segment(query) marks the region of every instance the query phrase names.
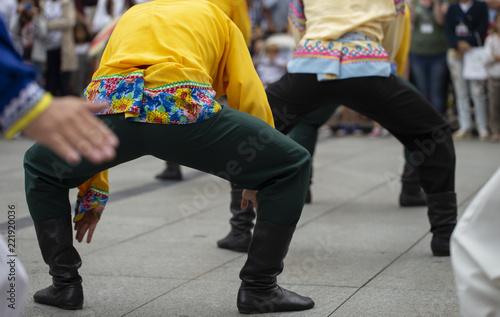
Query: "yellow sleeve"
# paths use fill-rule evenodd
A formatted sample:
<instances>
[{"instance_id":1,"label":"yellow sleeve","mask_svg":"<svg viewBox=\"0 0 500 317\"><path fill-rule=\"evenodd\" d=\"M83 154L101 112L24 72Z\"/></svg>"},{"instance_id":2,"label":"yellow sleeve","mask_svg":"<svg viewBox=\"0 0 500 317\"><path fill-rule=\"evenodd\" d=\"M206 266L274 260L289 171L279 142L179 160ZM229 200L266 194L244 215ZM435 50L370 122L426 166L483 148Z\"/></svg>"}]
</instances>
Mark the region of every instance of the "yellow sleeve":
<instances>
[{"instance_id":1,"label":"yellow sleeve","mask_svg":"<svg viewBox=\"0 0 500 317\"><path fill-rule=\"evenodd\" d=\"M6 131L5 136L8 139L12 139L15 135L23 130L44 111L49 107L51 103L53 98L49 93L45 93L38 103L28 112L20 119L16 122Z\"/></svg>"},{"instance_id":2,"label":"yellow sleeve","mask_svg":"<svg viewBox=\"0 0 500 317\"><path fill-rule=\"evenodd\" d=\"M108 169L97 174L88 180L84 183L78 186L79 191L77 197L77 201L75 209L75 213L74 222L78 221L82 218L86 211L90 210L98 206L105 206L108 200L109 196L109 192Z\"/></svg>"},{"instance_id":3,"label":"yellow sleeve","mask_svg":"<svg viewBox=\"0 0 500 317\"><path fill-rule=\"evenodd\" d=\"M227 39L225 50L219 64L220 66L212 87L216 90L218 96L227 95L228 102L231 108L245 112L262 120L274 127L274 123L272 114L263 85L255 70L251 57L242 35L233 23L229 26L230 32Z\"/></svg>"},{"instance_id":4,"label":"yellow sleeve","mask_svg":"<svg viewBox=\"0 0 500 317\"><path fill-rule=\"evenodd\" d=\"M244 37L246 45L249 46L251 45L251 23L248 11L246 0L233 0L232 3L231 14L230 18L236 25L242 33Z\"/></svg>"},{"instance_id":5,"label":"yellow sleeve","mask_svg":"<svg viewBox=\"0 0 500 317\"><path fill-rule=\"evenodd\" d=\"M400 44L399 49L396 55L394 60L397 64L397 70L399 75L402 76L407 65L411 42L411 26L410 15L407 6L406 8L405 21L404 26L403 37Z\"/></svg>"}]
</instances>

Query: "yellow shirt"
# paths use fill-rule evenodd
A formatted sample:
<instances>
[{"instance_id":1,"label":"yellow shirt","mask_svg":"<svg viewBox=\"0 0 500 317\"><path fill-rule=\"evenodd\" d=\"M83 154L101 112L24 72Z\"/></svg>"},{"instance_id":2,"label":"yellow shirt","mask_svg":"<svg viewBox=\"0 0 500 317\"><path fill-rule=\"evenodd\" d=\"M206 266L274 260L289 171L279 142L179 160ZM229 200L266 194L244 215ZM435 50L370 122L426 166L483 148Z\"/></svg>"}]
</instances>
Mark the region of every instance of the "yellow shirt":
<instances>
[{"instance_id":1,"label":"yellow shirt","mask_svg":"<svg viewBox=\"0 0 500 317\"><path fill-rule=\"evenodd\" d=\"M204 0L157 0L132 7L123 15L113 33L101 59L101 64L86 92L87 98L92 101L106 100L112 104L101 114L127 112L129 117L136 117L135 121L172 124L195 123L209 118L211 113L216 113L220 108L215 100L218 96L227 95L229 105L233 108L248 113L273 125L273 119L264 89L255 70L242 33L224 12L215 5ZM207 117L196 116L208 113Z\"/></svg>"},{"instance_id":2,"label":"yellow shirt","mask_svg":"<svg viewBox=\"0 0 500 317\"><path fill-rule=\"evenodd\" d=\"M301 26L301 21L297 21L292 29L297 42L299 41L302 43L308 40L337 40L345 34L351 32L355 32L364 34L378 43L382 43L383 35L382 23L393 19L395 14L395 0L337 0L333 1L315 0L303 0L301 1L292 1L291 14L293 15L294 5L297 13L297 19L305 18L305 23ZM299 9L303 4L303 14Z\"/></svg>"},{"instance_id":3,"label":"yellow shirt","mask_svg":"<svg viewBox=\"0 0 500 317\"><path fill-rule=\"evenodd\" d=\"M171 96L174 101L183 98L188 89L193 95L185 98L184 108L198 96L193 91L198 88L214 91L213 96L206 93L204 104L213 105L212 110L217 111L217 104L215 100L218 96L227 95L230 106L259 118L274 126L272 115L263 86L255 70L240 28L246 33L249 32L249 22L244 0L209 0L223 8L202 0L158 0L133 7L124 14L117 25L102 56L100 67L94 75L92 82L86 90L87 99L92 101L107 100L110 104L103 114L125 112L130 119L142 118L146 122L176 124L164 115L167 110L165 106L161 114L158 109L138 107L146 100L144 96L160 99L160 103ZM98 205L105 205L109 189L106 170L80 186L75 221L81 219L85 211ZM136 98L129 98L132 93ZM119 94L122 89L125 93Z\"/></svg>"},{"instance_id":4,"label":"yellow shirt","mask_svg":"<svg viewBox=\"0 0 500 317\"><path fill-rule=\"evenodd\" d=\"M233 21L242 33L245 39L247 46L251 45L251 23L248 11L246 0L208 0L215 4L224 11L229 18Z\"/></svg>"}]
</instances>

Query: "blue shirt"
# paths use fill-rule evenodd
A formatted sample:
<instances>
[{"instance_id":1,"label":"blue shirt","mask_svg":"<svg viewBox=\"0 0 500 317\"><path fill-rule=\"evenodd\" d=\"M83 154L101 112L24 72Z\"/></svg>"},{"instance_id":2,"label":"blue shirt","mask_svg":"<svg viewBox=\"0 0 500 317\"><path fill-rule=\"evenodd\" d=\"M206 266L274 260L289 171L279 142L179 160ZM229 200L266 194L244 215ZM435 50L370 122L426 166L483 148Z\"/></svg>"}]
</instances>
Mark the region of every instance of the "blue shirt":
<instances>
[{"instance_id":1,"label":"blue shirt","mask_svg":"<svg viewBox=\"0 0 500 317\"><path fill-rule=\"evenodd\" d=\"M0 117L4 131L6 131L32 109L41 100L46 92L35 82L36 72L31 66L24 63L21 57L14 48L3 21L0 21Z\"/></svg>"}]
</instances>

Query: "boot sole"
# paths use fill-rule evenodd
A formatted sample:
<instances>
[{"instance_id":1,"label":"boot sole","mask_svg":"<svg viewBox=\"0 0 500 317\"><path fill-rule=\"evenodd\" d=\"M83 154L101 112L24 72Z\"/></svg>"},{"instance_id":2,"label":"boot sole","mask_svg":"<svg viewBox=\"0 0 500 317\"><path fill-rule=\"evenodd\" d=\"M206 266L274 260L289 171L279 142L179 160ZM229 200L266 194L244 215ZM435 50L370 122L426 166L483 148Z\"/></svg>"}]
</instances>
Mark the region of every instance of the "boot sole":
<instances>
[{"instance_id":1,"label":"boot sole","mask_svg":"<svg viewBox=\"0 0 500 317\"><path fill-rule=\"evenodd\" d=\"M83 307L83 303L82 303L77 306L65 306L53 305L51 304L38 301L35 300L36 303L48 306L56 307L65 310L81 310Z\"/></svg>"},{"instance_id":2,"label":"boot sole","mask_svg":"<svg viewBox=\"0 0 500 317\"><path fill-rule=\"evenodd\" d=\"M238 312L242 314L258 314L273 313L277 313L284 312L282 313L291 312L295 312L308 310L313 308L315 305L313 302L310 306L306 306L301 308L301 309L282 310L268 311L261 311L253 309L250 309L238 308Z\"/></svg>"},{"instance_id":3,"label":"boot sole","mask_svg":"<svg viewBox=\"0 0 500 317\"><path fill-rule=\"evenodd\" d=\"M433 252L433 256L439 257L443 257L450 256L450 253L443 253Z\"/></svg>"},{"instance_id":4,"label":"boot sole","mask_svg":"<svg viewBox=\"0 0 500 317\"><path fill-rule=\"evenodd\" d=\"M75 307L69 307L57 306L58 308L66 310L81 310L83 308L83 304Z\"/></svg>"},{"instance_id":5,"label":"boot sole","mask_svg":"<svg viewBox=\"0 0 500 317\"><path fill-rule=\"evenodd\" d=\"M229 250L236 252L247 253L248 251L248 247L247 249L233 248L226 247L218 245L218 247L222 249Z\"/></svg>"}]
</instances>

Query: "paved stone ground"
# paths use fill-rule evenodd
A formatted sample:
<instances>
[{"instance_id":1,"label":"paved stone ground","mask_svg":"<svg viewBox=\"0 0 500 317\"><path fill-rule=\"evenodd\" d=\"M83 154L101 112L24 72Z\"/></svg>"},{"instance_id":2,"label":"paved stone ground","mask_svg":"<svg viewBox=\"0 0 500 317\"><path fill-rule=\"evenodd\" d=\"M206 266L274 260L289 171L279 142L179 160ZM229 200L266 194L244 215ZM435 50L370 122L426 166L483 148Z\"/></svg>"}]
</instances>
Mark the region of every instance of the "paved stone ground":
<instances>
[{"instance_id":1,"label":"paved stone ground","mask_svg":"<svg viewBox=\"0 0 500 317\"><path fill-rule=\"evenodd\" d=\"M82 311L65 311L37 304L32 301L33 292L50 284L47 266L43 263L23 193L22 155L32 142L20 139L14 141L0 141L0 169L2 177L0 184L0 206L5 209L4 219L0 219L0 230L5 233L7 205L16 204L16 250L30 277L28 299L21 316L107 316L179 316L240 316L236 307L236 296L239 284L238 273L246 258L245 254L218 249L215 243L229 231L229 184L200 172L183 167L185 180L181 182L159 182L153 176L164 167L164 163L152 157L143 157L110 170L111 198L91 244L76 244L83 259L82 273L86 300ZM431 256L429 226L425 208L400 208L397 203L400 188L399 175L402 168L402 148L393 137L377 139L348 137L335 138L323 131L314 163L313 203L305 206L279 281L281 285L313 298L317 304L312 310L271 316L377 316L394 317L433 316L446 317L459 316L459 312L450 259ZM457 170L456 183L460 214L499 165L500 145L472 140L457 143ZM72 191L70 195L73 201L77 192Z\"/></svg>"}]
</instances>

